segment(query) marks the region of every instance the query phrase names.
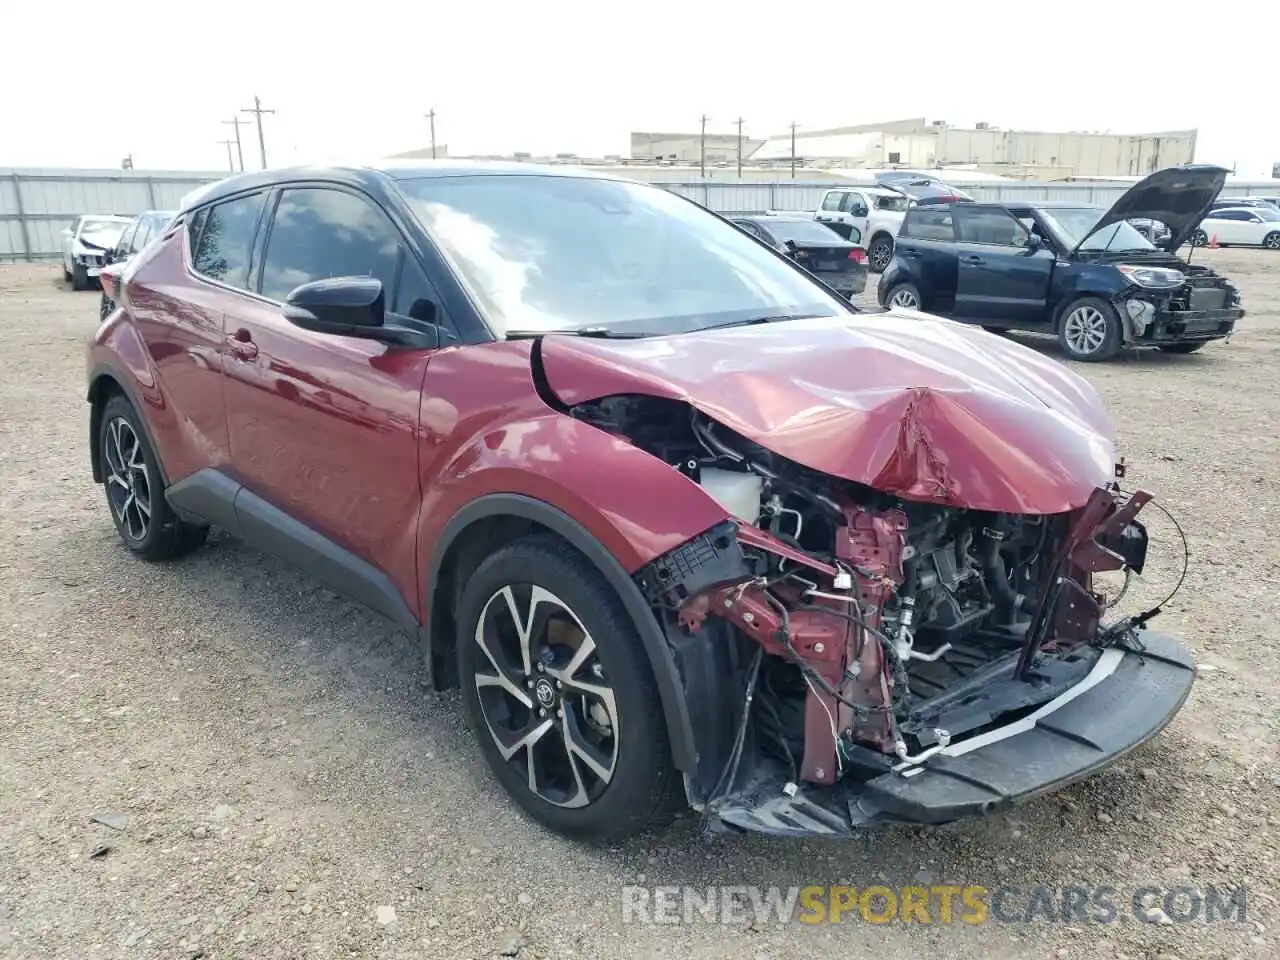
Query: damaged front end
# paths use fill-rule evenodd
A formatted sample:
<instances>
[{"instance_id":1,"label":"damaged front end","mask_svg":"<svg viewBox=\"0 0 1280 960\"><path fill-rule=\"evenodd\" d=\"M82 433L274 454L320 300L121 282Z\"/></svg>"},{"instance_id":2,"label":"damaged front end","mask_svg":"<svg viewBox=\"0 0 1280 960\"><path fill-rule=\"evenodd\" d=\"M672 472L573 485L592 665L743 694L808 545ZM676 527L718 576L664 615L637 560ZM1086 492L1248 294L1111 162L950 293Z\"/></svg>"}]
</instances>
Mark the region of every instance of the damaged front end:
<instances>
[{"instance_id":1,"label":"damaged front end","mask_svg":"<svg viewBox=\"0 0 1280 960\"><path fill-rule=\"evenodd\" d=\"M1135 517L1151 497L1102 487L1080 508L1048 516L998 513L902 498L798 465L737 434L684 403L650 397L616 396L574 406L570 413L650 451L702 486L734 517L647 564L635 577L661 623L679 671L697 740L697 768L685 774L690 801L713 826L792 835L843 835L881 820L938 823L994 810L1084 776L1156 734L1175 714L1189 691L1194 668L1174 641L1148 632L1143 618L1102 627L1105 601L1091 579L1102 571L1142 572L1147 552L1147 532Z\"/></svg>"},{"instance_id":2,"label":"damaged front end","mask_svg":"<svg viewBox=\"0 0 1280 960\"><path fill-rule=\"evenodd\" d=\"M1125 344L1155 346L1228 338L1234 333L1237 323L1245 315L1238 288L1211 269L1169 258L1168 263L1147 264L1125 264L1117 267L1133 282L1114 298L1122 322L1122 337Z\"/></svg>"}]
</instances>

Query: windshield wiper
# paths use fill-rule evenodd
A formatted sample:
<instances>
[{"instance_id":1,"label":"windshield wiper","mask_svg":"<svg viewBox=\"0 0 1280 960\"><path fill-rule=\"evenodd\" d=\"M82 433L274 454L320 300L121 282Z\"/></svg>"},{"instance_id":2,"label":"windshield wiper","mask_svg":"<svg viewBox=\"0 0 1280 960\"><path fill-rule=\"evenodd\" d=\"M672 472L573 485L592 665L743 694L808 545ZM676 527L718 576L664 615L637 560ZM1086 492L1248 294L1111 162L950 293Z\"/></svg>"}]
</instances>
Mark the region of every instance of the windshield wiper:
<instances>
[{"instance_id":1,"label":"windshield wiper","mask_svg":"<svg viewBox=\"0 0 1280 960\"><path fill-rule=\"evenodd\" d=\"M593 327L557 329L529 330L507 330L504 338L510 340L519 339L527 339L553 335L575 336L605 339L636 339L654 335L648 332L625 332L597 326Z\"/></svg>"},{"instance_id":2,"label":"windshield wiper","mask_svg":"<svg viewBox=\"0 0 1280 960\"><path fill-rule=\"evenodd\" d=\"M782 314L778 315L768 315L714 325L699 329L708 330L763 324L796 320L823 318L830 315L824 314Z\"/></svg>"}]
</instances>

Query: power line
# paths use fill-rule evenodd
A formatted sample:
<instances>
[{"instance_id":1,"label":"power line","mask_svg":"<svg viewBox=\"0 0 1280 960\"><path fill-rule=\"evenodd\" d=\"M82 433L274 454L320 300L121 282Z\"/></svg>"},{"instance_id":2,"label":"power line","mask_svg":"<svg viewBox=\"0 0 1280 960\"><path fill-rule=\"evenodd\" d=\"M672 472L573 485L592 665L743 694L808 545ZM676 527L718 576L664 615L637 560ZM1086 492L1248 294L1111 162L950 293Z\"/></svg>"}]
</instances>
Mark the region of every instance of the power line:
<instances>
[{"instance_id":1,"label":"power line","mask_svg":"<svg viewBox=\"0 0 1280 960\"><path fill-rule=\"evenodd\" d=\"M737 132L737 175L740 181L742 177L743 145L743 129L744 119L740 117L736 120Z\"/></svg>"},{"instance_id":2,"label":"power line","mask_svg":"<svg viewBox=\"0 0 1280 960\"><path fill-rule=\"evenodd\" d=\"M235 130L235 136L234 141L239 162L239 171L244 172L244 165L241 136L240 131L240 126L244 121L236 115L233 119L221 121L225 124L233 125Z\"/></svg>"},{"instance_id":3,"label":"power line","mask_svg":"<svg viewBox=\"0 0 1280 960\"><path fill-rule=\"evenodd\" d=\"M267 161L266 157L262 118L264 114L273 114L276 112L272 109L262 108L259 97L254 95L254 108L244 108L240 112L247 113L251 113L255 115L260 149L261 163L264 170L267 168Z\"/></svg>"},{"instance_id":4,"label":"power line","mask_svg":"<svg viewBox=\"0 0 1280 960\"><path fill-rule=\"evenodd\" d=\"M431 153L432 159L436 159L437 155L435 125L436 111L432 107L424 117L428 119L430 124L430 137Z\"/></svg>"},{"instance_id":5,"label":"power line","mask_svg":"<svg viewBox=\"0 0 1280 960\"><path fill-rule=\"evenodd\" d=\"M706 179L706 153L705 149L706 143L706 124L710 118L704 114L700 119L701 126L700 131L700 158L701 178Z\"/></svg>"}]
</instances>

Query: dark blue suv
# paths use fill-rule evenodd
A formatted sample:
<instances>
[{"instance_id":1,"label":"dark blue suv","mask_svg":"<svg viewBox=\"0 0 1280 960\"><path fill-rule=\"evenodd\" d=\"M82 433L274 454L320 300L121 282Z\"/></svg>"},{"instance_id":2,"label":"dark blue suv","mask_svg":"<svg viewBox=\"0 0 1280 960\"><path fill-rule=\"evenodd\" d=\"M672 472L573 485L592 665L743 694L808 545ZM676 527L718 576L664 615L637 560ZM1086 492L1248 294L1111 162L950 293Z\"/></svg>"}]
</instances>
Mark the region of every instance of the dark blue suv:
<instances>
[{"instance_id":1,"label":"dark blue suv","mask_svg":"<svg viewBox=\"0 0 1280 960\"><path fill-rule=\"evenodd\" d=\"M910 207L897 238L893 260L881 277L877 295L881 306L920 310L1000 331L1013 329L1056 334L1063 350L1075 360L1096 361L1112 358L1126 345L1153 346L1170 353L1192 353L1211 340L1227 337L1244 314L1236 287L1207 267L1187 263L1174 254L1194 232L1225 184L1226 169L1205 165L1186 165L1156 172L1130 189L1109 210L1061 201L935 203ZM1158 249L1126 220L1143 217L1169 225L1170 236Z\"/></svg>"}]
</instances>

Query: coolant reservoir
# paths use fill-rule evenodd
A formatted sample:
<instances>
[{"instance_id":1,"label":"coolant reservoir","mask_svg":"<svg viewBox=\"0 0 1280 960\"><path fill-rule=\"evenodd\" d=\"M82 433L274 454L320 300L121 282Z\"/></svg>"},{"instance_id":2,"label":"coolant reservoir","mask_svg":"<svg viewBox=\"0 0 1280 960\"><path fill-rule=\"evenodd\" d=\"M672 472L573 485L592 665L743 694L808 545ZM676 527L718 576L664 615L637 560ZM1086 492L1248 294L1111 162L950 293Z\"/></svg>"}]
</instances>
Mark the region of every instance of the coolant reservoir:
<instances>
[{"instance_id":1,"label":"coolant reservoir","mask_svg":"<svg viewBox=\"0 0 1280 960\"><path fill-rule=\"evenodd\" d=\"M754 525L758 522L761 507L762 477L752 473L722 470L713 468L703 468L700 473L700 482L709 495L722 505L730 514L746 523Z\"/></svg>"}]
</instances>

